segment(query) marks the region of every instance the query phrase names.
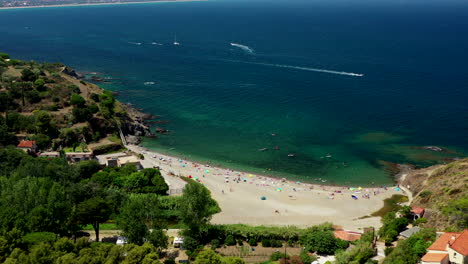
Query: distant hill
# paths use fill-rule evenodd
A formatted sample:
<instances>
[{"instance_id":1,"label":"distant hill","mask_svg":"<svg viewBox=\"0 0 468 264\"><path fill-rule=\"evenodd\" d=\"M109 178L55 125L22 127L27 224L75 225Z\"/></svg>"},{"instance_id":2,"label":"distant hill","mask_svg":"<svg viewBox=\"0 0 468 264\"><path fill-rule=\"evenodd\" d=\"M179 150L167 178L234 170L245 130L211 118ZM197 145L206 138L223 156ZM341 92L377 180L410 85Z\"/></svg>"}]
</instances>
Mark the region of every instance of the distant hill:
<instances>
[{"instance_id":1,"label":"distant hill","mask_svg":"<svg viewBox=\"0 0 468 264\"><path fill-rule=\"evenodd\" d=\"M147 136L152 134L144 121L144 115L132 108L117 101L112 92L104 90L92 83L83 80L74 70L59 63L45 63L29 62L12 59L6 54L0 54L0 145L14 145L21 139L35 140L41 150L61 149L69 147L88 146L94 150L106 151L105 147L117 149L122 146L119 127L125 135Z\"/></svg>"},{"instance_id":2,"label":"distant hill","mask_svg":"<svg viewBox=\"0 0 468 264\"><path fill-rule=\"evenodd\" d=\"M414 170L400 180L401 185L405 186L409 185L413 196L412 206L418 206L426 209L425 217L428 221L424 226L429 227L433 227L440 231L445 230L458 231L468 227L468 159L463 159L444 165L438 165L423 169Z\"/></svg>"}]
</instances>

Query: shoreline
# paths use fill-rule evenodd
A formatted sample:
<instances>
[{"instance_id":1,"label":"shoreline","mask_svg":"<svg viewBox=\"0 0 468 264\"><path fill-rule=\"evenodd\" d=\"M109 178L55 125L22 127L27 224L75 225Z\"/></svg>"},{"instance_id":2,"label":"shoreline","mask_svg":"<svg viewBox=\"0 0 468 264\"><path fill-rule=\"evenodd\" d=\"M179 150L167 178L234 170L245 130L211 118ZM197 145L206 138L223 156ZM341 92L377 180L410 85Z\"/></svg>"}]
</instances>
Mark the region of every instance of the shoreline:
<instances>
[{"instance_id":1,"label":"shoreline","mask_svg":"<svg viewBox=\"0 0 468 264\"><path fill-rule=\"evenodd\" d=\"M92 3L74 4L52 5L48 5L28 6L0 7L0 10L17 9L24 9L39 8L60 7L70 7L91 6L112 5L123 5L134 4L155 3L165 3L186 2L199 2L210 1L208 0L163 0L161 1L147 1L125 2L120 2L98 3Z\"/></svg>"},{"instance_id":2,"label":"shoreline","mask_svg":"<svg viewBox=\"0 0 468 264\"><path fill-rule=\"evenodd\" d=\"M326 222L331 222L348 230L361 231L366 227L371 226L377 228L381 227L380 217L360 218L368 215L382 208L384 204L383 200L388 198L395 194L401 194L406 195L402 189L397 189L396 186L364 187L329 186L288 180L284 178L280 179L253 173L245 172L203 164L150 150L142 146L130 144L124 147L145 157L141 162L144 168L159 167L163 176L170 186L171 194L180 194L186 183L179 176L189 177L201 183L211 191L212 196L219 204L222 211L214 216L211 222L215 224L240 224L282 226L293 226L305 227ZM353 194L357 199L352 198Z\"/></svg>"}]
</instances>

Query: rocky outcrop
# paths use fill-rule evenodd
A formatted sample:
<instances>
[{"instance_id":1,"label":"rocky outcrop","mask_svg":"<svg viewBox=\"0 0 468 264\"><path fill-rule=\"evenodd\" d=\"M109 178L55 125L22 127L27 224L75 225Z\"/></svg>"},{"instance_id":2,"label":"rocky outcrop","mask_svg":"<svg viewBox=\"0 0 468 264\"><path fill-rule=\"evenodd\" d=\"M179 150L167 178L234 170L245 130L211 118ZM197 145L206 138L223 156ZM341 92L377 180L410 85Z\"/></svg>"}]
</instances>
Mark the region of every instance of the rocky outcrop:
<instances>
[{"instance_id":1,"label":"rocky outcrop","mask_svg":"<svg viewBox=\"0 0 468 264\"><path fill-rule=\"evenodd\" d=\"M122 104L122 108L126 109L126 116L122 117L122 122L121 127L122 131L126 137L128 143L137 144L141 141L140 137L155 137L155 134L151 133L150 127L147 123L145 117L151 116L141 112L128 104Z\"/></svg>"},{"instance_id":2,"label":"rocky outcrop","mask_svg":"<svg viewBox=\"0 0 468 264\"><path fill-rule=\"evenodd\" d=\"M73 69L69 67L65 66L62 71L63 73L78 79L80 79L84 78L84 76L78 73Z\"/></svg>"}]
</instances>

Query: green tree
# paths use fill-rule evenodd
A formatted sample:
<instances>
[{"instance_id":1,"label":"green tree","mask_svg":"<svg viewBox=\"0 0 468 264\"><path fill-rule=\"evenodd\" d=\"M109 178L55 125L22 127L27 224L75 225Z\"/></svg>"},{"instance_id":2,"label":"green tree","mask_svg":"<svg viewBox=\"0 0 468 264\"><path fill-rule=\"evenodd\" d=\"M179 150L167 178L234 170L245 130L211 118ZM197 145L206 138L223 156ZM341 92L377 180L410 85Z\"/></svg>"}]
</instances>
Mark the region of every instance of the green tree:
<instances>
[{"instance_id":1,"label":"green tree","mask_svg":"<svg viewBox=\"0 0 468 264\"><path fill-rule=\"evenodd\" d=\"M157 195L153 194L134 194L129 196L129 199L124 204L117 220L117 224L122 230L123 236L127 237L128 241L135 244L142 245L145 239L147 239L150 234L150 228L154 230L161 228L161 218L158 206L159 202Z\"/></svg>"},{"instance_id":2,"label":"green tree","mask_svg":"<svg viewBox=\"0 0 468 264\"><path fill-rule=\"evenodd\" d=\"M338 249L342 249L347 247L346 241L343 242L342 240L335 238L332 231L312 231L306 233L301 239L301 243L308 251L312 252L316 252L320 254L332 254Z\"/></svg>"},{"instance_id":3,"label":"green tree","mask_svg":"<svg viewBox=\"0 0 468 264\"><path fill-rule=\"evenodd\" d=\"M94 197L84 201L78 204L76 211L76 218L80 224L91 224L96 234L96 241L99 241L99 224L104 222L108 220L112 212L110 203L99 197Z\"/></svg>"},{"instance_id":4,"label":"green tree","mask_svg":"<svg viewBox=\"0 0 468 264\"><path fill-rule=\"evenodd\" d=\"M40 134L33 135L31 138L32 141L33 139L36 143L37 147L41 150L43 150L47 148L51 144L51 140L49 136L42 134L38 133Z\"/></svg>"},{"instance_id":5,"label":"green tree","mask_svg":"<svg viewBox=\"0 0 468 264\"><path fill-rule=\"evenodd\" d=\"M35 73L30 69L26 68L21 71L21 79L24 81L31 82L35 81L37 77Z\"/></svg>"},{"instance_id":6,"label":"green tree","mask_svg":"<svg viewBox=\"0 0 468 264\"><path fill-rule=\"evenodd\" d=\"M223 264L222 259L222 257L215 253L213 250L209 249L205 249L199 253L195 260L195 264Z\"/></svg>"},{"instance_id":7,"label":"green tree","mask_svg":"<svg viewBox=\"0 0 468 264\"><path fill-rule=\"evenodd\" d=\"M184 223L189 227L190 233L194 236L200 236L200 230L206 227L213 214L218 213L220 210L218 205L216 201L211 198L211 194L209 190L205 187L199 183L191 180L190 179L184 188L183 193L181 200L180 211L180 217L183 223Z\"/></svg>"},{"instance_id":8,"label":"green tree","mask_svg":"<svg viewBox=\"0 0 468 264\"><path fill-rule=\"evenodd\" d=\"M45 83L44 79L40 78L34 81L34 86L37 90L41 91L45 89L44 88Z\"/></svg>"}]
</instances>

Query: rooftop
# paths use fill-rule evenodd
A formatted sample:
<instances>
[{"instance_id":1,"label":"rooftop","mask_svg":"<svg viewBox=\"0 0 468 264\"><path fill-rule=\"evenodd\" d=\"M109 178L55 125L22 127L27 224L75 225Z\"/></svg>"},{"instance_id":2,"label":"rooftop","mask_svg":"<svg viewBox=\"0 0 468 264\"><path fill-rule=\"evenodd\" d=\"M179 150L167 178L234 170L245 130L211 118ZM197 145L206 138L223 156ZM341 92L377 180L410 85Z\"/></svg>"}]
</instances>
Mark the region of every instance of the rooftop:
<instances>
[{"instance_id":1,"label":"rooftop","mask_svg":"<svg viewBox=\"0 0 468 264\"><path fill-rule=\"evenodd\" d=\"M361 235L360 233L348 231L340 230L336 230L338 231L334 231L334 234L335 238L338 238L342 240L350 241L354 241L360 239Z\"/></svg>"},{"instance_id":2,"label":"rooftop","mask_svg":"<svg viewBox=\"0 0 468 264\"><path fill-rule=\"evenodd\" d=\"M446 258L448 257L448 253L426 253L422 258L421 260L425 262L440 262Z\"/></svg>"},{"instance_id":3,"label":"rooftop","mask_svg":"<svg viewBox=\"0 0 468 264\"><path fill-rule=\"evenodd\" d=\"M447 249L447 244L449 243L453 236L457 237L461 234L459 233L454 233L448 232L441 235L427 250L444 251L448 250Z\"/></svg>"},{"instance_id":4,"label":"rooftop","mask_svg":"<svg viewBox=\"0 0 468 264\"><path fill-rule=\"evenodd\" d=\"M402 236L408 238L415 234L416 233L420 231L420 228L416 226L417 227L413 227L404 231L399 234Z\"/></svg>"},{"instance_id":5,"label":"rooftop","mask_svg":"<svg viewBox=\"0 0 468 264\"><path fill-rule=\"evenodd\" d=\"M451 245L450 247L454 250L463 255L466 256L468 255L468 229L465 229L455 240Z\"/></svg>"},{"instance_id":6,"label":"rooftop","mask_svg":"<svg viewBox=\"0 0 468 264\"><path fill-rule=\"evenodd\" d=\"M411 212L413 212L415 214L420 215L424 213L425 209L420 207L413 206Z\"/></svg>"},{"instance_id":7,"label":"rooftop","mask_svg":"<svg viewBox=\"0 0 468 264\"><path fill-rule=\"evenodd\" d=\"M120 162L122 164L131 163L135 163L139 162L139 159L135 156L128 156L126 157L120 157L118 158L118 162Z\"/></svg>"},{"instance_id":8,"label":"rooftop","mask_svg":"<svg viewBox=\"0 0 468 264\"><path fill-rule=\"evenodd\" d=\"M19 148L31 148L37 143L34 141L29 141L23 140L16 146Z\"/></svg>"}]
</instances>

